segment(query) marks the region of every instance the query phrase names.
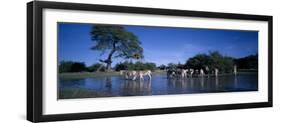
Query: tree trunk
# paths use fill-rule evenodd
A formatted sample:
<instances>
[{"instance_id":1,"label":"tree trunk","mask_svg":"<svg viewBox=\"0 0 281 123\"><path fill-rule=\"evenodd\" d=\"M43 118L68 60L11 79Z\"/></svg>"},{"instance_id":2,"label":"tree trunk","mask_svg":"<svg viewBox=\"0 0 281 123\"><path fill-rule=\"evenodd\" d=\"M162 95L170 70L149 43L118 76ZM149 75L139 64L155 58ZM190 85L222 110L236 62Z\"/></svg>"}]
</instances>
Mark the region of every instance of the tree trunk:
<instances>
[{"instance_id":1,"label":"tree trunk","mask_svg":"<svg viewBox=\"0 0 281 123\"><path fill-rule=\"evenodd\" d=\"M107 59L105 60L99 60L102 62L106 63L106 69L107 73L109 71L111 71L112 57L116 50L116 45L115 47L116 43L115 41L113 44L113 48L109 54Z\"/></svg>"},{"instance_id":2,"label":"tree trunk","mask_svg":"<svg viewBox=\"0 0 281 123\"><path fill-rule=\"evenodd\" d=\"M106 64L105 72L106 70L106 72L111 70L111 66L112 60L111 59L101 60L100 58L100 62L102 62Z\"/></svg>"},{"instance_id":3,"label":"tree trunk","mask_svg":"<svg viewBox=\"0 0 281 123\"><path fill-rule=\"evenodd\" d=\"M107 63L106 67L106 71L111 71L111 63Z\"/></svg>"},{"instance_id":4,"label":"tree trunk","mask_svg":"<svg viewBox=\"0 0 281 123\"><path fill-rule=\"evenodd\" d=\"M111 70L112 58L113 55L116 50L114 49L112 49L108 56L109 57L105 60L100 60L100 62L106 63L106 69L105 69L107 72Z\"/></svg>"}]
</instances>

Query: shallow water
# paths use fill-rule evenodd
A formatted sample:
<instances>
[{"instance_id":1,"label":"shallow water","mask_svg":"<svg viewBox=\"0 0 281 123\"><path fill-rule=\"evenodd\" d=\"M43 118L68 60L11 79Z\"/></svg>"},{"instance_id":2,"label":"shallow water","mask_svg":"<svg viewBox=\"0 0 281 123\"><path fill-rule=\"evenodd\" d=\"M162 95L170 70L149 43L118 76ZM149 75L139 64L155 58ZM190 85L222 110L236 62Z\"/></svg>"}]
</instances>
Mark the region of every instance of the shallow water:
<instances>
[{"instance_id":1,"label":"shallow water","mask_svg":"<svg viewBox=\"0 0 281 123\"><path fill-rule=\"evenodd\" d=\"M174 78L175 79L169 79L164 75L158 74L154 74L151 81L147 78L143 81L138 80L134 81L130 80L126 80L123 76L99 77L92 78L76 79L59 79L59 93L64 90L71 89L84 89L88 91L98 93L98 95L94 95L90 97L103 97L126 96L132 96L155 95L180 94L204 93L227 92L252 91L258 91L258 78L257 74L244 74L235 76L233 75L228 75L216 77L206 77L178 79ZM83 95L74 95L70 98L83 98Z\"/></svg>"}]
</instances>

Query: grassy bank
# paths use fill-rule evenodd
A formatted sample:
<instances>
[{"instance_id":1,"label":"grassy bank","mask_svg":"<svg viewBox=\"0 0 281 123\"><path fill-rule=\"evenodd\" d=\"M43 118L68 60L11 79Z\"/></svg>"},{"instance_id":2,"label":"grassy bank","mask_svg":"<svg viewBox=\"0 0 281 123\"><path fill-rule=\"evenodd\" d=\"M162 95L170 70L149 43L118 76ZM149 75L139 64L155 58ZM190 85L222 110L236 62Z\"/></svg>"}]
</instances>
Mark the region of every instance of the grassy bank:
<instances>
[{"instance_id":1,"label":"grassy bank","mask_svg":"<svg viewBox=\"0 0 281 123\"><path fill-rule=\"evenodd\" d=\"M66 89L61 89L59 92L59 99L69 99L82 98L86 98L101 97L107 97L111 96L110 94L106 93L96 92L92 90L83 89L75 88L70 88Z\"/></svg>"},{"instance_id":2,"label":"grassy bank","mask_svg":"<svg viewBox=\"0 0 281 123\"><path fill-rule=\"evenodd\" d=\"M75 73L59 73L59 77L63 79L72 79L87 78L101 77L105 77L109 76L107 77L113 76L117 76L121 74L118 72L77 72Z\"/></svg>"}]
</instances>

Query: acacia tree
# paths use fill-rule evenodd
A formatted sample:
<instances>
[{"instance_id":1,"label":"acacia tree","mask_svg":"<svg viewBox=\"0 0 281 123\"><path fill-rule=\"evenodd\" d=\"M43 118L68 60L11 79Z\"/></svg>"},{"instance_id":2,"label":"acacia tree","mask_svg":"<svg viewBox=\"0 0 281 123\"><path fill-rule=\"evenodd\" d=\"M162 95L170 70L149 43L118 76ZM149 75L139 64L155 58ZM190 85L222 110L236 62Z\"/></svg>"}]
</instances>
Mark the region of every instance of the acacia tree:
<instances>
[{"instance_id":1,"label":"acacia tree","mask_svg":"<svg viewBox=\"0 0 281 123\"><path fill-rule=\"evenodd\" d=\"M94 45L90 49L95 50L101 51L101 55L108 53L107 58L105 59L100 59L99 61L106 64L106 71L112 70L111 69L112 59L114 58L121 57L127 59L131 59L129 58L135 59L139 59L143 58L143 48L139 45L141 45L141 42L139 41L137 36L131 32L127 31L123 26L109 25L94 25L92 28L90 33L92 41L94 41Z\"/></svg>"}]
</instances>

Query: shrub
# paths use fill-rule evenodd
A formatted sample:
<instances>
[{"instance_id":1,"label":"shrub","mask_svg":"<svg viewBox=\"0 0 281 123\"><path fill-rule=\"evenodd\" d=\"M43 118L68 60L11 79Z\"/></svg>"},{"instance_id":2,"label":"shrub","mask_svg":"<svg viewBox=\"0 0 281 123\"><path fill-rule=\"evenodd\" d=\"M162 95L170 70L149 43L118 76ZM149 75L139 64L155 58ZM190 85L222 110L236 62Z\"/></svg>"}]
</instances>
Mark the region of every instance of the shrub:
<instances>
[{"instance_id":1,"label":"shrub","mask_svg":"<svg viewBox=\"0 0 281 123\"><path fill-rule=\"evenodd\" d=\"M86 65L82 62L65 61L64 61L60 62L59 68L59 72L61 73L70 72L78 72L87 71L87 69Z\"/></svg>"}]
</instances>

